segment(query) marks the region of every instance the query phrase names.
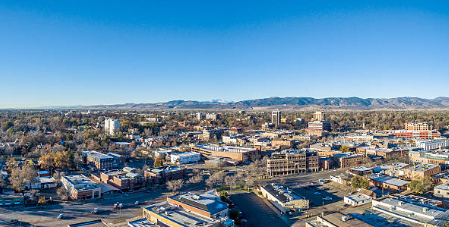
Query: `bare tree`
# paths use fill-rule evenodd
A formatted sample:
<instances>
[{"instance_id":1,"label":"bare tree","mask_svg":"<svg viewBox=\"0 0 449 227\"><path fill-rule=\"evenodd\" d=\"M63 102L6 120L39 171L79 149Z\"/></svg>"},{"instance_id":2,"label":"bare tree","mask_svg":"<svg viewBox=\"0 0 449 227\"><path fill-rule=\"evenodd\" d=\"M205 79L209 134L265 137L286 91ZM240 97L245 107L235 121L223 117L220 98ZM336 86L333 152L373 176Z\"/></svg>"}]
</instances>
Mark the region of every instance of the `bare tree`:
<instances>
[{"instance_id":1,"label":"bare tree","mask_svg":"<svg viewBox=\"0 0 449 227\"><path fill-rule=\"evenodd\" d=\"M61 186L61 187L57 189L57 194L60 198L60 199L65 201L68 200L70 195L67 189L63 186Z\"/></svg>"},{"instance_id":2,"label":"bare tree","mask_svg":"<svg viewBox=\"0 0 449 227\"><path fill-rule=\"evenodd\" d=\"M195 174L197 175L192 176L189 180L190 183L195 184L200 182L204 179L203 178L200 174Z\"/></svg>"},{"instance_id":3,"label":"bare tree","mask_svg":"<svg viewBox=\"0 0 449 227\"><path fill-rule=\"evenodd\" d=\"M179 179L177 180L168 181L167 184L167 189L171 190L173 193L174 195L177 190L178 190L184 185L184 181L181 179Z\"/></svg>"},{"instance_id":4,"label":"bare tree","mask_svg":"<svg viewBox=\"0 0 449 227\"><path fill-rule=\"evenodd\" d=\"M225 177L225 182L227 186L229 186L231 192L233 187L236 184L237 178L235 175L233 176L229 176Z\"/></svg>"}]
</instances>

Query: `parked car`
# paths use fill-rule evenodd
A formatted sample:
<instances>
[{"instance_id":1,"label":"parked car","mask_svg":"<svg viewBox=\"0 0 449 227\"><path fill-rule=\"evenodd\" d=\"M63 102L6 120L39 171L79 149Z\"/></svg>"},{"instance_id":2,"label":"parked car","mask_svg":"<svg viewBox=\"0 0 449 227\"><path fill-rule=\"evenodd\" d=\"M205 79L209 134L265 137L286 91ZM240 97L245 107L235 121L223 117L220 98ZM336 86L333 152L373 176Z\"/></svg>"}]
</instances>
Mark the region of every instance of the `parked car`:
<instances>
[{"instance_id":1,"label":"parked car","mask_svg":"<svg viewBox=\"0 0 449 227\"><path fill-rule=\"evenodd\" d=\"M12 224L14 224L18 222L18 219L11 219L9 223Z\"/></svg>"},{"instance_id":2,"label":"parked car","mask_svg":"<svg viewBox=\"0 0 449 227\"><path fill-rule=\"evenodd\" d=\"M332 200L332 197L328 196L327 196L322 199L324 200Z\"/></svg>"}]
</instances>

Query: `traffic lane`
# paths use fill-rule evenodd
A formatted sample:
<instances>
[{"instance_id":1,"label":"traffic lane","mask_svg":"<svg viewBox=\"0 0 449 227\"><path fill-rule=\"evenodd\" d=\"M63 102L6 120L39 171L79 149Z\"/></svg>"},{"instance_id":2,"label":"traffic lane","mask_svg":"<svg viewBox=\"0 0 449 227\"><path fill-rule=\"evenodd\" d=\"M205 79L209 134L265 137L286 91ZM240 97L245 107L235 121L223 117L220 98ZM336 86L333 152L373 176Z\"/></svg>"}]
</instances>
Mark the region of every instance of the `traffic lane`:
<instances>
[{"instance_id":1,"label":"traffic lane","mask_svg":"<svg viewBox=\"0 0 449 227\"><path fill-rule=\"evenodd\" d=\"M231 195L231 198L234 202L237 207L242 211L243 215L248 222L242 226L255 227L262 227L266 226L275 227L287 227L288 225L269 207L265 203L261 198L256 195L252 193L244 193L240 194L235 194Z\"/></svg>"}]
</instances>

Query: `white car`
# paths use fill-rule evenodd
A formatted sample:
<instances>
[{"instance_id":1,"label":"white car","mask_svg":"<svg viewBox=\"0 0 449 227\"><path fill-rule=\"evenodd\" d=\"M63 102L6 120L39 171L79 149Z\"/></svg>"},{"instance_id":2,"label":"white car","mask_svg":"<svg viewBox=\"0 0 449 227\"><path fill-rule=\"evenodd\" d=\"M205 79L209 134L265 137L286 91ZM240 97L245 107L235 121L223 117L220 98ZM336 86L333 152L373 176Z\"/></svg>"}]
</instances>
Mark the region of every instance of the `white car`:
<instances>
[{"instance_id":1,"label":"white car","mask_svg":"<svg viewBox=\"0 0 449 227\"><path fill-rule=\"evenodd\" d=\"M332 197L328 196L327 196L322 199L324 200L332 200Z\"/></svg>"}]
</instances>

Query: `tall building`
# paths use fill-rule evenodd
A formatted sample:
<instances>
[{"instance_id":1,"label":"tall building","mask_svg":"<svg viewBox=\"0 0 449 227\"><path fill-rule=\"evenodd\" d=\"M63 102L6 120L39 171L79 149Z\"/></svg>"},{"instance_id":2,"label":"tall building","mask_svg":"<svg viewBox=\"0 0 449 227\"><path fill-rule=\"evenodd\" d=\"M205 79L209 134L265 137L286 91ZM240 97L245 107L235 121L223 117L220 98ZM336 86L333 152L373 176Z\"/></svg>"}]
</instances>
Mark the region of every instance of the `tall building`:
<instances>
[{"instance_id":1,"label":"tall building","mask_svg":"<svg viewBox=\"0 0 449 227\"><path fill-rule=\"evenodd\" d=\"M272 123L275 125L276 129L279 125L281 121L281 112L277 109L273 111L272 112Z\"/></svg>"},{"instance_id":2,"label":"tall building","mask_svg":"<svg viewBox=\"0 0 449 227\"><path fill-rule=\"evenodd\" d=\"M114 135L120 131L120 120L117 120L112 118L108 118L106 119L105 120L105 133L109 135Z\"/></svg>"},{"instance_id":3,"label":"tall building","mask_svg":"<svg viewBox=\"0 0 449 227\"><path fill-rule=\"evenodd\" d=\"M307 131L309 135L322 136L326 136L331 129L331 127L330 122L326 121L325 112L323 111L317 111L314 113L314 117L311 122L308 122L308 126Z\"/></svg>"},{"instance_id":4,"label":"tall building","mask_svg":"<svg viewBox=\"0 0 449 227\"><path fill-rule=\"evenodd\" d=\"M196 117L198 121L202 121L200 120L204 119L204 114L200 112L198 112L197 114L196 112Z\"/></svg>"},{"instance_id":5,"label":"tall building","mask_svg":"<svg viewBox=\"0 0 449 227\"><path fill-rule=\"evenodd\" d=\"M314 114L314 119L317 121L323 121L327 120L325 118L325 112L323 111L316 111Z\"/></svg>"}]
</instances>

